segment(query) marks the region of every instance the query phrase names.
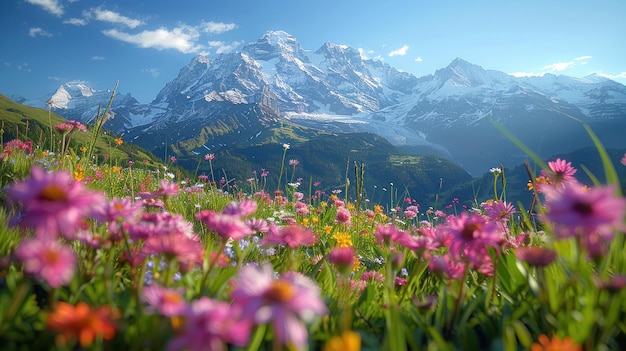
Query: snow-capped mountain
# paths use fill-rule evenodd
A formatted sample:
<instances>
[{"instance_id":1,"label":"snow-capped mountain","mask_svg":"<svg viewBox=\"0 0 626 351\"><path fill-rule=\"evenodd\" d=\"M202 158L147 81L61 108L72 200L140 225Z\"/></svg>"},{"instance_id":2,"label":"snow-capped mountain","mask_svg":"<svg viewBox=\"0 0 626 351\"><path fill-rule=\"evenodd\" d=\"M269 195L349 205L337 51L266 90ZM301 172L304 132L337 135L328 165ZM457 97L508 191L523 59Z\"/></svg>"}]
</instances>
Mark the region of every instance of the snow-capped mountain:
<instances>
[{"instance_id":1,"label":"snow-capped mountain","mask_svg":"<svg viewBox=\"0 0 626 351\"><path fill-rule=\"evenodd\" d=\"M279 126L280 120L311 128L340 132L361 131L376 133L399 145L427 147L460 163L471 173L480 174L494 165L519 163L525 156L494 127L494 122L503 126L543 157L547 157L591 144L580 122L591 125L608 147L626 147L622 132L626 126L626 86L598 76L579 78L552 75L518 78L499 71L487 70L459 58L430 75L419 77L400 71L381 61L363 58L357 49L327 42L315 51L304 49L292 35L283 31L269 31L255 42L245 45L241 51L221 55L213 60L199 55L179 71L179 76L167 84L149 105L140 105L129 95L117 95L112 109L116 116L110 127L119 133L124 133L148 148L162 147L162 135L168 135L179 151L201 153L257 140L265 130ZM61 115L87 122L94 116L99 102L106 104L110 95L75 82L61 86L50 100Z\"/></svg>"}]
</instances>

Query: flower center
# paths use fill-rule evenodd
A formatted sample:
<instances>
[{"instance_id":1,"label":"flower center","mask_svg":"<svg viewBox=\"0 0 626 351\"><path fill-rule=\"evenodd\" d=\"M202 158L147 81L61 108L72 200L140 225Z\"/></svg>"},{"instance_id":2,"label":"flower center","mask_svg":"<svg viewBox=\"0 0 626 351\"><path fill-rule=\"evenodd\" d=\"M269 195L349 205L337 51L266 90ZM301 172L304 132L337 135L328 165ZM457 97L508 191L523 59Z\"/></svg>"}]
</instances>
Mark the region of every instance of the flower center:
<instances>
[{"instance_id":1,"label":"flower center","mask_svg":"<svg viewBox=\"0 0 626 351\"><path fill-rule=\"evenodd\" d=\"M294 289L292 285L287 282L279 280L277 280L272 283L272 285L263 295L264 298L272 302L285 302L291 299L294 295Z\"/></svg>"},{"instance_id":2,"label":"flower center","mask_svg":"<svg viewBox=\"0 0 626 351\"><path fill-rule=\"evenodd\" d=\"M480 231L482 228L481 224L477 223L469 223L471 224L466 224L463 228L460 233L461 237L465 239L473 239L474 237L474 232L476 231Z\"/></svg>"},{"instance_id":3,"label":"flower center","mask_svg":"<svg viewBox=\"0 0 626 351\"><path fill-rule=\"evenodd\" d=\"M582 215L589 215L593 214L593 208L591 204L587 203L580 202L576 202L573 206L573 210L578 213Z\"/></svg>"},{"instance_id":4,"label":"flower center","mask_svg":"<svg viewBox=\"0 0 626 351\"><path fill-rule=\"evenodd\" d=\"M62 201L67 199L67 195L63 188L55 184L50 184L42 189L38 197L40 200L53 201Z\"/></svg>"},{"instance_id":5,"label":"flower center","mask_svg":"<svg viewBox=\"0 0 626 351\"><path fill-rule=\"evenodd\" d=\"M60 259L60 255L56 251L52 250L46 250L44 253L45 261L49 264L55 264Z\"/></svg>"}]
</instances>

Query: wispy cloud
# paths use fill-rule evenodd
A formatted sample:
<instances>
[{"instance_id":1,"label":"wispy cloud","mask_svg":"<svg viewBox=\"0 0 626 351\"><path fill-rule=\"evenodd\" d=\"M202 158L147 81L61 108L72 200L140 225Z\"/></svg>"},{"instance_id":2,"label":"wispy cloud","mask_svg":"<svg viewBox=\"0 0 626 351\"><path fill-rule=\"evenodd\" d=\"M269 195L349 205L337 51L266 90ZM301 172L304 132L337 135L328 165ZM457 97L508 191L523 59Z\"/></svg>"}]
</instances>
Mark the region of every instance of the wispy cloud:
<instances>
[{"instance_id":1,"label":"wispy cloud","mask_svg":"<svg viewBox=\"0 0 626 351\"><path fill-rule=\"evenodd\" d=\"M40 36L45 37L52 37L53 35L39 27L31 27L29 31L29 36L34 37Z\"/></svg>"},{"instance_id":2,"label":"wispy cloud","mask_svg":"<svg viewBox=\"0 0 626 351\"><path fill-rule=\"evenodd\" d=\"M592 56L587 55L585 56L581 56L573 59L576 61L584 61L588 60L592 58Z\"/></svg>"},{"instance_id":3,"label":"wispy cloud","mask_svg":"<svg viewBox=\"0 0 626 351\"><path fill-rule=\"evenodd\" d=\"M202 32L210 34L221 34L232 30L238 27L237 26L237 25L233 23L220 23L209 21L211 22L205 22L201 23L199 27Z\"/></svg>"},{"instance_id":4,"label":"wispy cloud","mask_svg":"<svg viewBox=\"0 0 626 351\"><path fill-rule=\"evenodd\" d=\"M406 55L409 48L409 46L407 45L405 45L400 48L396 50L394 50L388 53L389 58L390 57L399 56L404 56Z\"/></svg>"},{"instance_id":5,"label":"wispy cloud","mask_svg":"<svg viewBox=\"0 0 626 351\"><path fill-rule=\"evenodd\" d=\"M413 60L416 62L423 62L423 61L422 57L419 56Z\"/></svg>"},{"instance_id":6,"label":"wispy cloud","mask_svg":"<svg viewBox=\"0 0 626 351\"><path fill-rule=\"evenodd\" d=\"M88 23L86 19L76 18L70 18L68 19L63 21L64 24L69 24L77 26L83 26L87 24Z\"/></svg>"},{"instance_id":7,"label":"wispy cloud","mask_svg":"<svg viewBox=\"0 0 626 351\"><path fill-rule=\"evenodd\" d=\"M543 72L539 73L523 72L515 72L513 73L509 73L509 75L511 75L515 77L539 77L545 75L545 73Z\"/></svg>"},{"instance_id":8,"label":"wispy cloud","mask_svg":"<svg viewBox=\"0 0 626 351\"><path fill-rule=\"evenodd\" d=\"M105 57L101 56L92 56L92 58L91 59L96 61L100 61L105 60Z\"/></svg>"},{"instance_id":9,"label":"wispy cloud","mask_svg":"<svg viewBox=\"0 0 626 351\"><path fill-rule=\"evenodd\" d=\"M209 47L214 49L217 54L227 53L232 51L238 46L242 43L237 41L236 42L228 43L221 41L209 41L208 43Z\"/></svg>"},{"instance_id":10,"label":"wispy cloud","mask_svg":"<svg viewBox=\"0 0 626 351\"><path fill-rule=\"evenodd\" d=\"M157 68L150 68L146 69L142 69L141 72L150 74L152 77L153 78L158 78L160 75L160 70Z\"/></svg>"},{"instance_id":11,"label":"wispy cloud","mask_svg":"<svg viewBox=\"0 0 626 351\"><path fill-rule=\"evenodd\" d=\"M576 62L570 61L566 62L562 62L546 65L543 68L543 70L548 70L552 72L560 72L572 67L575 63Z\"/></svg>"},{"instance_id":12,"label":"wispy cloud","mask_svg":"<svg viewBox=\"0 0 626 351\"><path fill-rule=\"evenodd\" d=\"M16 66L16 67L18 70L27 72L31 72L31 70L28 66L28 63L24 63Z\"/></svg>"},{"instance_id":13,"label":"wispy cloud","mask_svg":"<svg viewBox=\"0 0 626 351\"><path fill-rule=\"evenodd\" d=\"M115 29L111 29L103 31L106 36L129 43L136 45L142 48L153 48L159 50L173 49L187 54L192 53L208 54L205 50L210 49L215 50L217 54L228 52L242 44L239 42L227 43L220 41L209 41L206 45L200 44L200 39L203 34L220 34L238 27L232 23L202 22L200 25L194 26L183 24L171 29L165 27L161 27L155 30L145 30L138 33L131 33Z\"/></svg>"},{"instance_id":14,"label":"wispy cloud","mask_svg":"<svg viewBox=\"0 0 626 351\"><path fill-rule=\"evenodd\" d=\"M64 14L64 10L62 5L60 4L58 0L26 0L26 2L31 4L34 5L40 6L46 11L54 15L59 16L63 15Z\"/></svg>"},{"instance_id":15,"label":"wispy cloud","mask_svg":"<svg viewBox=\"0 0 626 351\"><path fill-rule=\"evenodd\" d=\"M172 49L177 50L183 53L197 53L204 48L196 42L200 36L200 34L197 29L187 26L180 26L170 30L166 28L162 27L156 30L145 30L136 34L132 34L113 29L102 31L106 36L129 43L136 45L142 48L153 48L159 50Z\"/></svg>"},{"instance_id":16,"label":"wispy cloud","mask_svg":"<svg viewBox=\"0 0 626 351\"><path fill-rule=\"evenodd\" d=\"M131 18L120 14L116 12L104 9L97 7L99 8L94 8L89 11L84 13L85 16L89 17L93 16L96 20L116 24L121 24L130 28L133 29L144 24L144 22L140 20Z\"/></svg>"}]
</instances>

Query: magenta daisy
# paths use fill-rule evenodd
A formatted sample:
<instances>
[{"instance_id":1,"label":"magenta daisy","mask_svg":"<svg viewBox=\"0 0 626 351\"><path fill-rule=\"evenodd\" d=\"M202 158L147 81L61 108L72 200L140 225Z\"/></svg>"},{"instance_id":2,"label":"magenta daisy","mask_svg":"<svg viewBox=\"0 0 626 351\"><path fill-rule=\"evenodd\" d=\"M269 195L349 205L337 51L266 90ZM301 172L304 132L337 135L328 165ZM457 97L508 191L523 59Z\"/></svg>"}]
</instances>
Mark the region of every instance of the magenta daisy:
<instances>
[{"instance_id":1,"label":"magenta daisy","mask_svg":"<svg viewBox=\"0 0 626 351\"><path fill-rule=\"evenodd\" d=\"M308 337L306 328L304 324L312 322L316 316L326 315L328 311L320 296L320 288L309 278L297 272L286 272L276 279L271 265L266 264L261 267L251 266L243 267L238 274L234 289L232 293L233 303L243 308L243 315L253 320L255 324L271 323L276 337L280 340L282 344L301 349L306 346Z\"/></svg>"},{"instance_id":2,"label":"magenta daisy","mask_svg":"<svg viewBox=\"0 0 626 351\"><path fill-rule=\"evenodd\" d=\"M447 228L450 232L453 238L449 246L450 253L457 260L469 262L476 268L483 266L491 261L489 254L488 247L492 247L499 253L501 245L504 243L504 238L498 230L496 223L488 221L483 216L476 213L468 215L464 212L459 216L449 216L447 224Z\"/></svg>"},{"instance_id":3,"label":"magenta daisy","mask_svg":"<svg viewBox=\"0 0 626 351\"><path fill-rule=\"evenodd\" d=\"M554 224L558 237L568 237L587 234L596 231L610 239L615 229L623 229L623 222L626 209L626 199L615 195L615 189L614 185L597 187L588 189L584 188L578 184L571 184L564 187L547 189L545 205L547 211L541 218Z\"/></svg>"},{"instance_id":4,"label":"magenta daisy","mask_svg":"<svg viewBox=\"0 0 626 351\"><path fill-rule=\"evenodd\" d=\"M206 224L208 230L215 232L224 240L230 239L235 240L239 240L255 233L254 231L239 214L232 214L220 213L210 210L204 210L195 215L197 219Z\"/></svg>"},{"instance_id":5,"label":"magenta daisy","mask_svg":"<svg viewBox=\"0 0 626 351\"><path fill-rule=\"evenodd\" d=\"M202 264L204 255L204 249L199 239L194 240L181 233L174 233L163 235L154 235L147 238L139 253L146 256L163 254L169 259L175 259L177 262L181 271L186 272L190 271L194 266Z\"/></svg>"},{"instance_id":6,"label":"magenta daisy","mask_svg":"<svg viewBox=\"0 0 626 351\"><path fill-rule=\"evenodd\" d=\"M83 184L74 180L70 173L63 171L49 173L38 167L32 167L30 177L12 185L6 192L11 200L22 204L21 213L11 221L23 227L34 228L38 236L54 236L60 233L72 238L83 218L92 214L92 210L98 207L103 200L102 194L88 190Z\"/></svg>"},{"instance_id":7,"label":"magenta daisy","mask_svg":"<svg viewBox=\"0 0 626 351\"><path fill-rule=\"evenodd\" d=\"M167 350L174 351L178 350L199 351L222 351L227 349L226 344L231 344L239 346L245 346L249 341L251 326L251 321L248 319L241 319L241 309L237 306L233 306L225 302L213 300L207 297L203 297L192 302L184 315L184 323L167 346Z\"/></svg>"},{"instance_id":8,"label":"magenta daisy","mask_svg":"<svg viewBox=\"0 0 626 351\"><path fill-rule=\"evenodd\" d=\"M169 317L181 316L187 311L187 304L183 296L183 289L165 288L156 284L152 284L142 289L142 300L149 305L148 312L153 313L157 313Z\"/></svg>"},{"instance_id":9,"label":"magenta daisy","mask_svg":"<svg viewBox=\"0 0 626 351\"><path fill-rule=\"evenodd\" d=\"M262 243L268 245L284 245L293 248L301 246L309 246L314 244L319 240L309 229L296 225L290 225L280 228L272 224L271 224L266 236L262 239Z\"/></svg>"},{"instance_id":10,"label":"magenta daisy","mask_svg":"<svg viewBox=\"0 0 626 351\"><path fill-rule=\"evenodd\" d=\"M76 268L76 257L73 251L68 247L55 240L47 239L39 239L37 238L24 241L17 247L14 253L17 260L21 261L24 265L24 272L47 282L53 289L68 284L73 278Z\"/></svg>"},{"instance_id":11,"label":"magenta daisy","mask_svg":"<svg viewBox=\"0 0 626 351\"><path fill-rule=\"evenodd\" d=\"M571 182L575 181L574 175L577 171L577 168L572 167L571 162L557 158L557 160L548 162L549 171L542 170L541 175L550 179L550 183L554 185L562 184Z\"/></svg>"}]
</instances>

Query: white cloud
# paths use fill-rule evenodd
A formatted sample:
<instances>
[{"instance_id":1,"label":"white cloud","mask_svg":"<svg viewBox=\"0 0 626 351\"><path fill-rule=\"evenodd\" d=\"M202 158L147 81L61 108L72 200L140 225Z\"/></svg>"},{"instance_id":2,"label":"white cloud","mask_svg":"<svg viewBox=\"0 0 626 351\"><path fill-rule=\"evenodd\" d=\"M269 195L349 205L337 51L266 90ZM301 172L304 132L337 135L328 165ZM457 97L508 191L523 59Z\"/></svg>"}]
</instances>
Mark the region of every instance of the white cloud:
<instances>
[{"instance_id":1,"label":"white cloud","mask_svg":"<svg viewBox=\"0 0 626 351\"><path fill-rule=\"evenodd\" d=\"M87 24L88 23L86 19L76 18L70 18L68 19L63 21L64 24L69 24L77 26L83 26Z\"/></svg>"},{"instance_id":2,"label":"white cloud","mask_svg":"<svg viewBox=\"0 0 626 351\"><path fill-rule=\"evenodd\" d=\"M28 66L28 63L24 63L16 66L18 70L27 72L31 72L31 70Z\"/></svg>"},{"instance_id":3,"label":"white cloud","mask_svg":"<svg viewBox=\"0 0 626 351\"><path fill-rule=\"evenodd\" d=\"M521 72L516 72L512 73L509 73L509 75L511 75L515 77L539 77L544 75L546 73L539 73Z\"/></svg>"},{"instance_id":4,"label":"white cloud","mask_svg":"<svg viewBox=\"0 0 626 351\"><path fill-rule=\"evenodd\" d=\"M31 4L40 6L46 11L54 15L59 16L63 15L64 14L64 10L62 5L56 0L27 0L25 1Z\"/></svg>"},{"instance_id":5,"label":"white cloud","mask_svg":"<svg viewBox=\"0 0 626 351\"><path fill-rule=\"evenodd\" d=\"M172 29L172 30L162 27L156 30L145 30L137 34L131 34L113 29L103 31L103 34L112 38L136 45L142 48L153 48L159 50L172 49L177 50L183 53L196 53L204 48L196 43L200 35L197 29L192 27L183 25Z\"/></svg>"},{"instance_id":6,"label":"white cloud","mask_svg":"<svg viewBox=\"0 0 626 351\"><path fill-rule=\"evenodd\" d=\"M133 29L144 24L144 22L140 20L130 18L122 15L116 12L104 9L99 7L94 9L89 12L85 13L85 15L90 16L94 16L96 20L117 24L122 24L132 29Z\"/></svg>"},{"instance_id":7,"label":"white cloud","mask_svg":"<svg viewBox=\"0 0 626 351\"><path fill-rule=\"evenodd\" d=\"M46 31L41 28L37 27L31 27L29 31L29 36L34 37L38 36L47 37L51 37L54 36L50 33Z\"/></svg>"},{"instance_id":8,"label":"white cloud","mask_svg":"<svg viewBox=\"0 0 626 351\"><path fill-rule=\"evenodd\" d=\"M423 61L422 57L419 56L413 61L418 62L423 62Z\"/></svg>"},{"instance_id":9,"label":"white cloud","mask_svg":"<svg viewBox=\"0 0 626 351\"><path fill-rule=\"evenodd\" d=\"M546 65L542 68L545 70L548 70L553 72L557 71L558 72L563 71L569 68L575 64L572 60L568 62L561 62L548 65Z\"/></svg>"},{"instance_id":10,"label":"white cloud","mask_svg":"<svg viewBox=\"0 0 626 351\"><path fill-rule=\"evenodd\" d=\"M588 60L592 58L593 57L588 55L586 56L581 56L573 59L576 61L584 61Z\"/></svg>"},{"instance_id":11,"label":"white cloud","mask_svg":"<svg viewBox=\"0 0 626 351\"><path fill-rule=\"evenodd\" d=\"M49 81L50 80L59 81L61 80L61 77L55 76L48 76Z\"/></svg>"},{"instance_id":12,"label":"white cloud","mask_svg":"<svg viewBox=\"0 0 626 351\"><path fill-rule=\"evenodd\" d=\"M221 41L209 41L208 44L210 48L214 48L216 53L219 54L231 52L234 49L242 43L240 42L233 42L229 44Z\"/></svg>"},{"instance_id":13,"label":"white cloud","mask_svg":"<svg viewBox=\"0 0 626 351\"><path fill-rule=\"evenodd\" d=\"M92 56L91 60L92 58L92 60L101 61L106 59L102 56Z\"/></svg>"},{"instance_id":14,"label":"white cloud","mask_svg":"<svg viewBox=\"0 0 626 351\"><path fill-rule=\"evenodd\" d=\"M152 77L153 78L158 78L160 74L160 72L158 68L150 68L148 69L142 69L141 72L145 73L149 73Z\"/></svg>"},{"instance_id":15,"label":"white cloud","mask_svg":"<svg viewBox=\"0 0 626 351\"><path fill-rule=\"evenodd\" d=\"M237 25L232 23L226 23L206 22L202 22L199 27L202 32L210 34L221 34L229 31L234 29L238 26Z\"/></svg>"},{"instance_id":16,"label":"white cloud","mask_svg":"<svg viewBox=\"0 0 626 351\"><path fill-rule=\"evenodd\" d=\"M408 45L404 45L399 49L389 52L388 55L389 57L398 56L404 56L406 55L409 48L409 46Z\"/></svg>"}]
</instances>

